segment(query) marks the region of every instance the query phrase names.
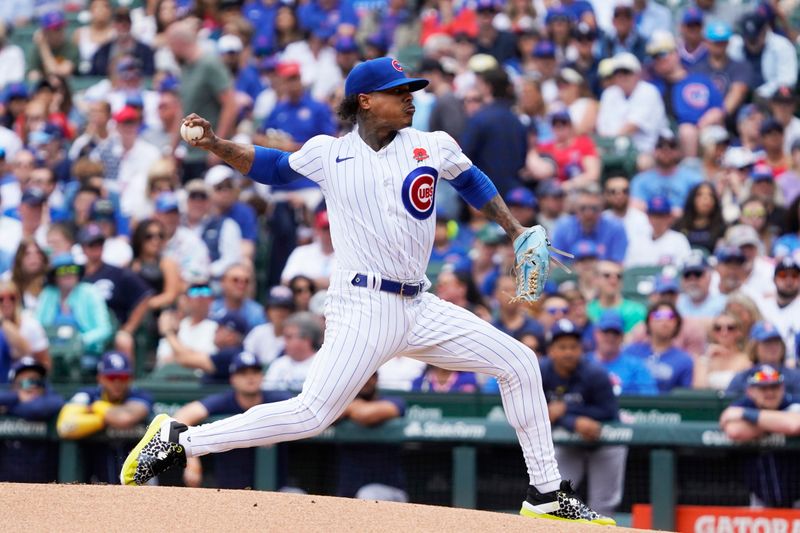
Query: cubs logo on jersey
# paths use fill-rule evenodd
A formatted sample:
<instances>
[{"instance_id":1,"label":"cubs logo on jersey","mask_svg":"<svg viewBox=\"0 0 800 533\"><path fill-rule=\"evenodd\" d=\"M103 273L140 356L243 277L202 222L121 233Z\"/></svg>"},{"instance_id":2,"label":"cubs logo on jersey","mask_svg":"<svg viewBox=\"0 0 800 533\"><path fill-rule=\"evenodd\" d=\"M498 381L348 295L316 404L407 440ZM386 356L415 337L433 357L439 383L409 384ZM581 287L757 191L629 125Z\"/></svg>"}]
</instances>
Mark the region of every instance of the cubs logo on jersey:
<instances>
[{"instance_id":1,"label":"cubs logo on jersey","mask_svg":"<svg viewBox=\"0 0 800 533\"><path fill-rule=\"evenodd\" d=\"M704 108L709 104L710 96L710 92L708 87L699 83L689 83L682 89L682 96L685 102L690 106L696 108Z\"/></svg>"},{"instance_id":2,"label":"cubs logo on jersey","mask_svg":"<svg viewBox=\"0 0 800 533\"><path fill-rule=\"evenodd\" d=\"M438 171L432 167L424 166L416 169L407 175L403 182L402 191L402 201L407 211L415 218L419 220L424 220L430 217L434 209L435 189L438 176Z\"/></svg>"}]
</instances>

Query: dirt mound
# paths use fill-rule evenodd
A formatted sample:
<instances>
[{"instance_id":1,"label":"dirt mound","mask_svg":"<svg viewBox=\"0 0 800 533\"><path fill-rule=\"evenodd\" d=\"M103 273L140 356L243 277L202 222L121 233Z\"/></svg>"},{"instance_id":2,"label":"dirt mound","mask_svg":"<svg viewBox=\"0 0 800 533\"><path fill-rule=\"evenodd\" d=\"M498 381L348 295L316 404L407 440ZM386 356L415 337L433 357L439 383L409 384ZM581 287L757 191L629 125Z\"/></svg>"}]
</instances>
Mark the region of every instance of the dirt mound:
<instances>
[{"instance_id":1,"label":"dirt mound","mask_svg":"<svg viewBox=\"0 0 800 533\"><path fill-rule=\"evenodd\" d=\"M461 532L469 531L486 532L597 533L606 529L597 526L530 519L513 515L412 504L405 504L327 497L252 491L177 488L173 487L133 487L86 485L33 485L0 483L0 523L4 531L81 532L205 532L320 532L328 533L341 531L364 532L410 531ZM617 527L614 532L635 531Z\"/></svg>"}]
</instances>

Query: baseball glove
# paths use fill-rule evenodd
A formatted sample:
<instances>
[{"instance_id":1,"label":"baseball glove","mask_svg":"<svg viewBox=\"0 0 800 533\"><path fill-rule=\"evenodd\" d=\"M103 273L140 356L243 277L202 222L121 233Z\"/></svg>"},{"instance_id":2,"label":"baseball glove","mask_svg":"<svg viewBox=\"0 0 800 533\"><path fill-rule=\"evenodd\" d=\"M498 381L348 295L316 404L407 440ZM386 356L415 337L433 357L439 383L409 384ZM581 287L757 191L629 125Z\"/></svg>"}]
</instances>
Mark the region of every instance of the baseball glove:
<instances>
[{"instance_id":1,"label":"baseball glove","mask_svg":"<svg viewBox=\"0 0 800 533\"><path fill-rule=\"evenodd\" d=\"M512 298L511 303L520 301L531 302L538 300L543 293L550 270L550 250L572 258L573 255L551 247L544 229L540 224L528 229L514 240L516 280L517 280L516 296ZM553 256L553 261L567 272L571 271Z\"/></svg>"}]
</instances>

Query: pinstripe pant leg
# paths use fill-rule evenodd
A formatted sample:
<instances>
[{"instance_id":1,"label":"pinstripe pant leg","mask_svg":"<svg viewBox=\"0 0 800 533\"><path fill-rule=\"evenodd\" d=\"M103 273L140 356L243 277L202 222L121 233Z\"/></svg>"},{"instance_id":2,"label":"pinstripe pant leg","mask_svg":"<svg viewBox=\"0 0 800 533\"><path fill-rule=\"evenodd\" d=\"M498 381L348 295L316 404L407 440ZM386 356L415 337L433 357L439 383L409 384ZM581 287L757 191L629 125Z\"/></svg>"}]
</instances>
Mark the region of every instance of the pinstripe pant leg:
<instances>
[{"instance_id":1,"label":"pinstripe pant leg","mask_svg":"<svg viewBox=\"0 0 800 533\"><path fill-rule=\"evenodd\" d=\"M413 311L414 322L409 333L406 355L443 368L454 370L480 372L495 376L499 383L506 417L517 433L523 452L531 484L544 491L556 490L561 479L555 458L547 406L542 387L542 380L536 356L530 349L465 309L426 293L414 302Z\"/></svg>"},{"instance_id":2,"label":"pinstripe pant leg","mask_svg":"<svg viewBox=\"0 0 800 533\"><path fill-rule=\"evenodd\" d=\"M330 294L326 307L326 323L325 342L314 358L301 393L296 397L285 401L255 406L244 413L219 421L190 428L181 436L189 457L223 452L233 449L260 446L310 437L320 433L338 418L378 367L394 355L404 341L407 319L403 310L404 300L394 295L351 286L341 280L331 284Z\"/></svg>"}]
</instances>

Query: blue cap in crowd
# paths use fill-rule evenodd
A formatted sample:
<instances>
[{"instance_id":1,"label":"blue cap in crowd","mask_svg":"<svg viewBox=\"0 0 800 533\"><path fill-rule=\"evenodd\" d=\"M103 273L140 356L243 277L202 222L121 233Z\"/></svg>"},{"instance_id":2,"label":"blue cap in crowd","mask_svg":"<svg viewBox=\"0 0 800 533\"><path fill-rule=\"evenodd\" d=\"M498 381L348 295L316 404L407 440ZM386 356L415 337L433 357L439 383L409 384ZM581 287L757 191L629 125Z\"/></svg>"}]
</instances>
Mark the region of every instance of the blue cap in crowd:
<instances>
[{"instance_id":1,"label":"blue cap in crowd","mask_svg":"<svg viewBox=\"0 0 800 533\"><path fill-rule=\"evenodd\" d=\"M572 22L572 15L566 7L558 5L547 10L545 17L545 24L550 24L557 21L561 21Z\"/></svg>"},{"instance_id":2,"label":"blue cap in crowd","mask_svg":"<svg viewBox=\"0 0 800 533\"><path fill-rule=\"evenodd\" d=\"M243 316L239 313L234 311L226 311L218 317L215 320L219 327L224 327L230 329L243 335L246 335L249 329L247 322Z\"/></svg>"},{"instance_id":3,"label":"blue cap in crowd","mask_svg":"<svg viewBox=\"0 0 800 533\"><path fill-rule=\"evenodd\" d=\"M21 82L16 83L12 83L7 85L4 93L4 100L6 103L13 99L28 99L28 90L26 85Z\"/></svg>"},{"instance_id":4,"label":"blue cap in crowd","mask_svg":"<svg viewBox=\"0 0 800 533\"><path fill-rule=\"evenodd\" d=\"M102 376L108 376L112 375L123 376L130 376L132 372L130 362L127 356L121 352L117 351L110 351L103 355L98 365L97 373Z\"/></svg>"},{"instance_id":5,"label":"blue cap in crowd","mask_svg":"<svg viewBox=\"0 0 800 533\"><path fill-rule=\"evenodd\" d=\"M229 373L232 375L240 371L251 368L255 368L259 370L263 370L263 366L259 359L253 354L249 352L243 351L234 356L229 366Z\"/></svg>"},{"instance_id":6,"label":"blue cap in crowd","mask_svg":"<svg viewBox=\"0 0 800 533\"><path fill-rule=\"evenodd\" d=\"M780 272L789 270L800 271L800 265L790 256L784 256L775 266L774 271L776 274Z\"/></svg>"},{"instance_id":7,"label":"blue cap in crowd","mask_svg":"<svg viewBox=\"0 0 800 533\"><path fill-rule=\"evenodd\" d=\"M358 52L359 50L358 44L356 42L352 37L348 36L339 36L334 43L334 47L337 52L344 53Z\"/></svg>"},{"instance_id":8,"label":"blue cap in crowd","mask_svg":"<svg viewBox=\"0 0 800 533\"><path fill-rule=\"evenodd\" d=\"M742 106L737 113L736 119L737 123L742 121L748 118L754 114L760 112L759 108L754 104L750 103Z\"/></svg>"},{"instance_id":9,"label":"blue cap in crowd","mask_svg":"<svg viewBox=\"0 0 800 533\"><path fill-rule=\"evenodd\" d=\"M762 15L756 12L752 12L743 16L740 23L741 25L741 33L743 38L748 41L753 41L759 37L767 22L766 18Z\"/></svg>"},{"instance_id":10,"label":"blue cap in crowd","mask_svg":"<svg viewBox=\"0 0 800 533\"><path fill-rule=\"evenodd\" d=\"M774 175L773 171L771 167L765 164L755 164L752 169L749 176L754 181L770 181L774 180Z\"/></svg>"},{"instance_id":11,"label":"blue cap in crowd","mask_svg":"<svg viewBox=\"0 0 800 533\"><path fill-rule=\"evenodd\" d=\"M750 334L750 338L758 342L764 342L772 339L781 338L781 334L774 325L769 322L764 321L760 321L753 326Z\"/></svg>"},{"instance_id":12,"label":"blue cap in crowd","mask_svg":"<svg viewBox=\"0 0 800 533\"><path fill-rule=\"evenodd\" d=\"M267 307L281 307L290 309L294 309L294 301L292 291L287 287L280 285L276 285L271 288L267 297L266 304Z\"/></svg>"},{"instance_id":13,"label":"blue cap in crowd","mask_svg":"<svg viewBox=\"0 0 800 533\"><path fill-rule=\"evenodd\" d=\"M715 252L715 256L720 263L738 263L743 264L746 259L740 247L723 244L718 247Z\"/></svg>"},{"instance_id":14,"label":"blue cap in crowd","mask_svg":"<svg viewBox=\"0 0 800 533\"><path fill-rule=\"evenodd\" d=\"M404 85L409 85L411 92L421 90L429 84L428 80L420 78L407 78L403 68L397 60L390 57L384 57L363 62L354 67L345 80L345 95L348 96L385 90Z\"/></svg>"},{"instance_id":15,"label":"blue cap in crowd","mask_svg":"<svg viewBox=\"0 0 800 533\"><path fill-rule=\"evenodd\" d=\"M31 369L37 371L42 377L46 377L47 371L44 365L31 356L25 356L15 361L11 368L8 377L9 381L13 381L18 374L25 370Z\"/></svg>"},{"instance_id":16,"label":"blue cap in crowd","mask_svg":"<svg viewBox=\"0 0 800 533\"><path fill-rule=\"evenodd\" d=\"M571 124L572 120L569 111L565 109L561 109L554 112L550 115L550 120L551 124L562 123Z\"/></svg>"},{"instance_id":17,"label":"blue cap in crowd","mask_svg":"<svg viewBox=\"0 0 800 533\"><path fill-rule=\"evenodd\" d=\"M689 6L684 12L682 19L682 24L686 25L695 24L702 24L704 17L703 11L698 8L693 6Z\"/></svg>"},{"instance_id":18,"label":"blue cap in crowd","mask_svg":"<svg viewBox=\"0 0 800 533\"><path fill-rule=\"evenodd\" d=\"M768 116L762 123L759 130L760 134L764 135L775 132L779 132L783 133L785 128L781 123L774 118Z\"/></svg>"},{"instance_id":19,"label":"blue cap in crowd","mask_svg":"<svg viewBox=\"0 0 800 533\"><path fill-rule=\"evenodd\" d=\"M586 239L581 239L575 243L571 250L576 261L588 259L596 259L600 256L596 242Z\"/></svg>"},{"instance_id":20,"label":"blue cap in crowd","mask_svg":"<svg viewBox=\"0 0 800 533\"><path fill-rule=\"evenodd\" d=\"M548 337L550 344L560 337L571 336L580 339L582 335L581 330L571 321L565 318L562 318L555 322L555 324L550 329Z\"/></svg>"},{"instance_id":21,"label":"blue cap in crowd","mask_svg":"<svg viewBox=\"0 0 800 533\"><path fill-rule=\"evenodd\" d=\"M770 365L763 364L755 367L749 374L747 380L748 386L763 387L773 386L782 384L784 381L784 377L779 370Z\"/></svg>"},{"instance_id":22,"label":"blue cap in crowd","mask_svg":"<svg viewBox=\"0 0 800 533\"><path fill-rule=\"evenodd\" d=\"M664 196L652 196L647 203L647 213L651 215L670 215L672 207L668 198Z\"/></svg>"},{"instance_id":23,"label":"blue cap in crowd","mask_svg":"<svg viewBox=\"0 0 800 533\"><path fill-rule=\"evenodd\" d=\"M66 25L66 20L63 13L60 11L50 11L45 13L41 16L39 20L40 26L44 29L49 30L61 28Z\"/></svg>"},{"instance_id":24,"label":"blue cap in crowd","mask_svg":"<svg viewBox=\"0 0 800 533\"><path fill-rule=\"evenodd\" d=\"M555 46L552 41L546 40L540 40L535 46L532 52L532 56L535 58L554 58L556 54L556 50Z\"/></svg>"},{"instance_id":25,"label":"blue cap in crowd","mask_svg":"<svg viewBox=\"0 0 800 533\"><path fill-rule=\"evenodd\" d=\"M682 266L682 273L684 274L694 272L704 272L708 269L709 265L708 261L704 255L698 252L699 253L692 253L684 262Z\"/></svg>"},{"instance_id":26,"label":"blue cap in crowd","mask_svg":"<svg viewBox=\"0 0 800 533\"><path fill-rule=\"evenodd\" d=\"M368 46L374 47L381 51L385 52L389 49L389 45L386 38L382 32L377 32L367 37L364 42Z\"/></svg>"},{"instance_id":27,"label":"blue cap in crowd","mask_svg":"<svg viewBox=\"0 0 800 533\"><path fill-rule=\"evenodd\" d=\"M92 223L90 223L81 228L78 234L78 242L83 245L87 245L98 242L104 242L105 237L99 225Z\"/></svg>"},{"instance_id":28,"label":"blue cap in crowd","mask_svg":"<svg viewBox=\"0 0 800 533\"><path fill-rule=\"evenodd\" d=\"M538 203L534 194L526 187L516 187L507 192L504 201L509 206L516 206L527 207L535 209L538 207Z\"/></svg>"},{"instance_id":29,"label":"blue cap in crowd","mask_svg":"<svg viewBox=\"0 0 800 533\"><path fill-rule=\"evenodd\" d=\"M671 292L678 293L679 291L679 284L677 278L673 276L667 275L662 274L656 278L654 288L654 292L658 294L663 294Z\"/></svg>"},{"instance_id":30,"label":"blue cap in crowd","mask_svg":"<svg viewBox=\"0 0 800 533\"><path fill-rule=\"evenodd\" d=\"M731 26L722 21L711 21L705 26L704 33L705 39L712 42L724 42L729 40L733 33Z\"/></svg>"},{"instance_id":31,"label":"blue cap in crowd","mask_svg":"<svg viewBox=\"0 0 800 533\"><path fill-rule=\"evenodd\" d=\"M113 202L107 199L98 199L93 202L90 211L89 217L91 221L115 220L116 212Z\"/></svg>"},{"instance_id":32,"label":"blue cap in crowd","mask_svg":"<svg viewBox=\"0 0 800 533\"><path fill-rule=\"evenodd\" d=\"M565 196L565 192L559 182L552 180L550 180L540 185L538 191L539 197L561 197Z\"/></svg>"},{"instance_id":33,"label":"blue cap in crowd","mask_svg":"<svg viewBox=\"0 0 800 533\"><path fill-rule=\"evenodd\" d=\"M38 188L33 187L31 188L25 189L21 196L21 203L31 206L40 206L44 204L47 200L47 196L44 191Z\"/></svg>"},{"instance_id":34,"label":"blue cap in crowd","mask_svg":"<svg viewBox=\"0 0 800 533\"><path fill-rule=\"evenodd\" d=\"M177 196L172 192L162 192L157 197L155 203L155 210L159 213L165 213L179 210L179 205Z\"/></svg>"},{"instance_id":35,"label":"blue cap in crowd","mask_svg":"<svg viewBox=\"0 0 800 533\"><path fill-rule=\"evenodd\" d=\"M621 314L617 310L609 309L602 313L595 325L596 328L601 331L615 331L619 333L624 333L624 321Z\"/></svg>"},{"instance_id":36,"label":"blue cap in crowd","mask_svg":"<svg viewBox=\"0 0 800 533\"><path fill-rule=\"evenodd\" d=\"M500 11L502 7L501 3L497 0L477 0L476 7L476 12L495 12Z\"/></svg>"}]
</instances>

